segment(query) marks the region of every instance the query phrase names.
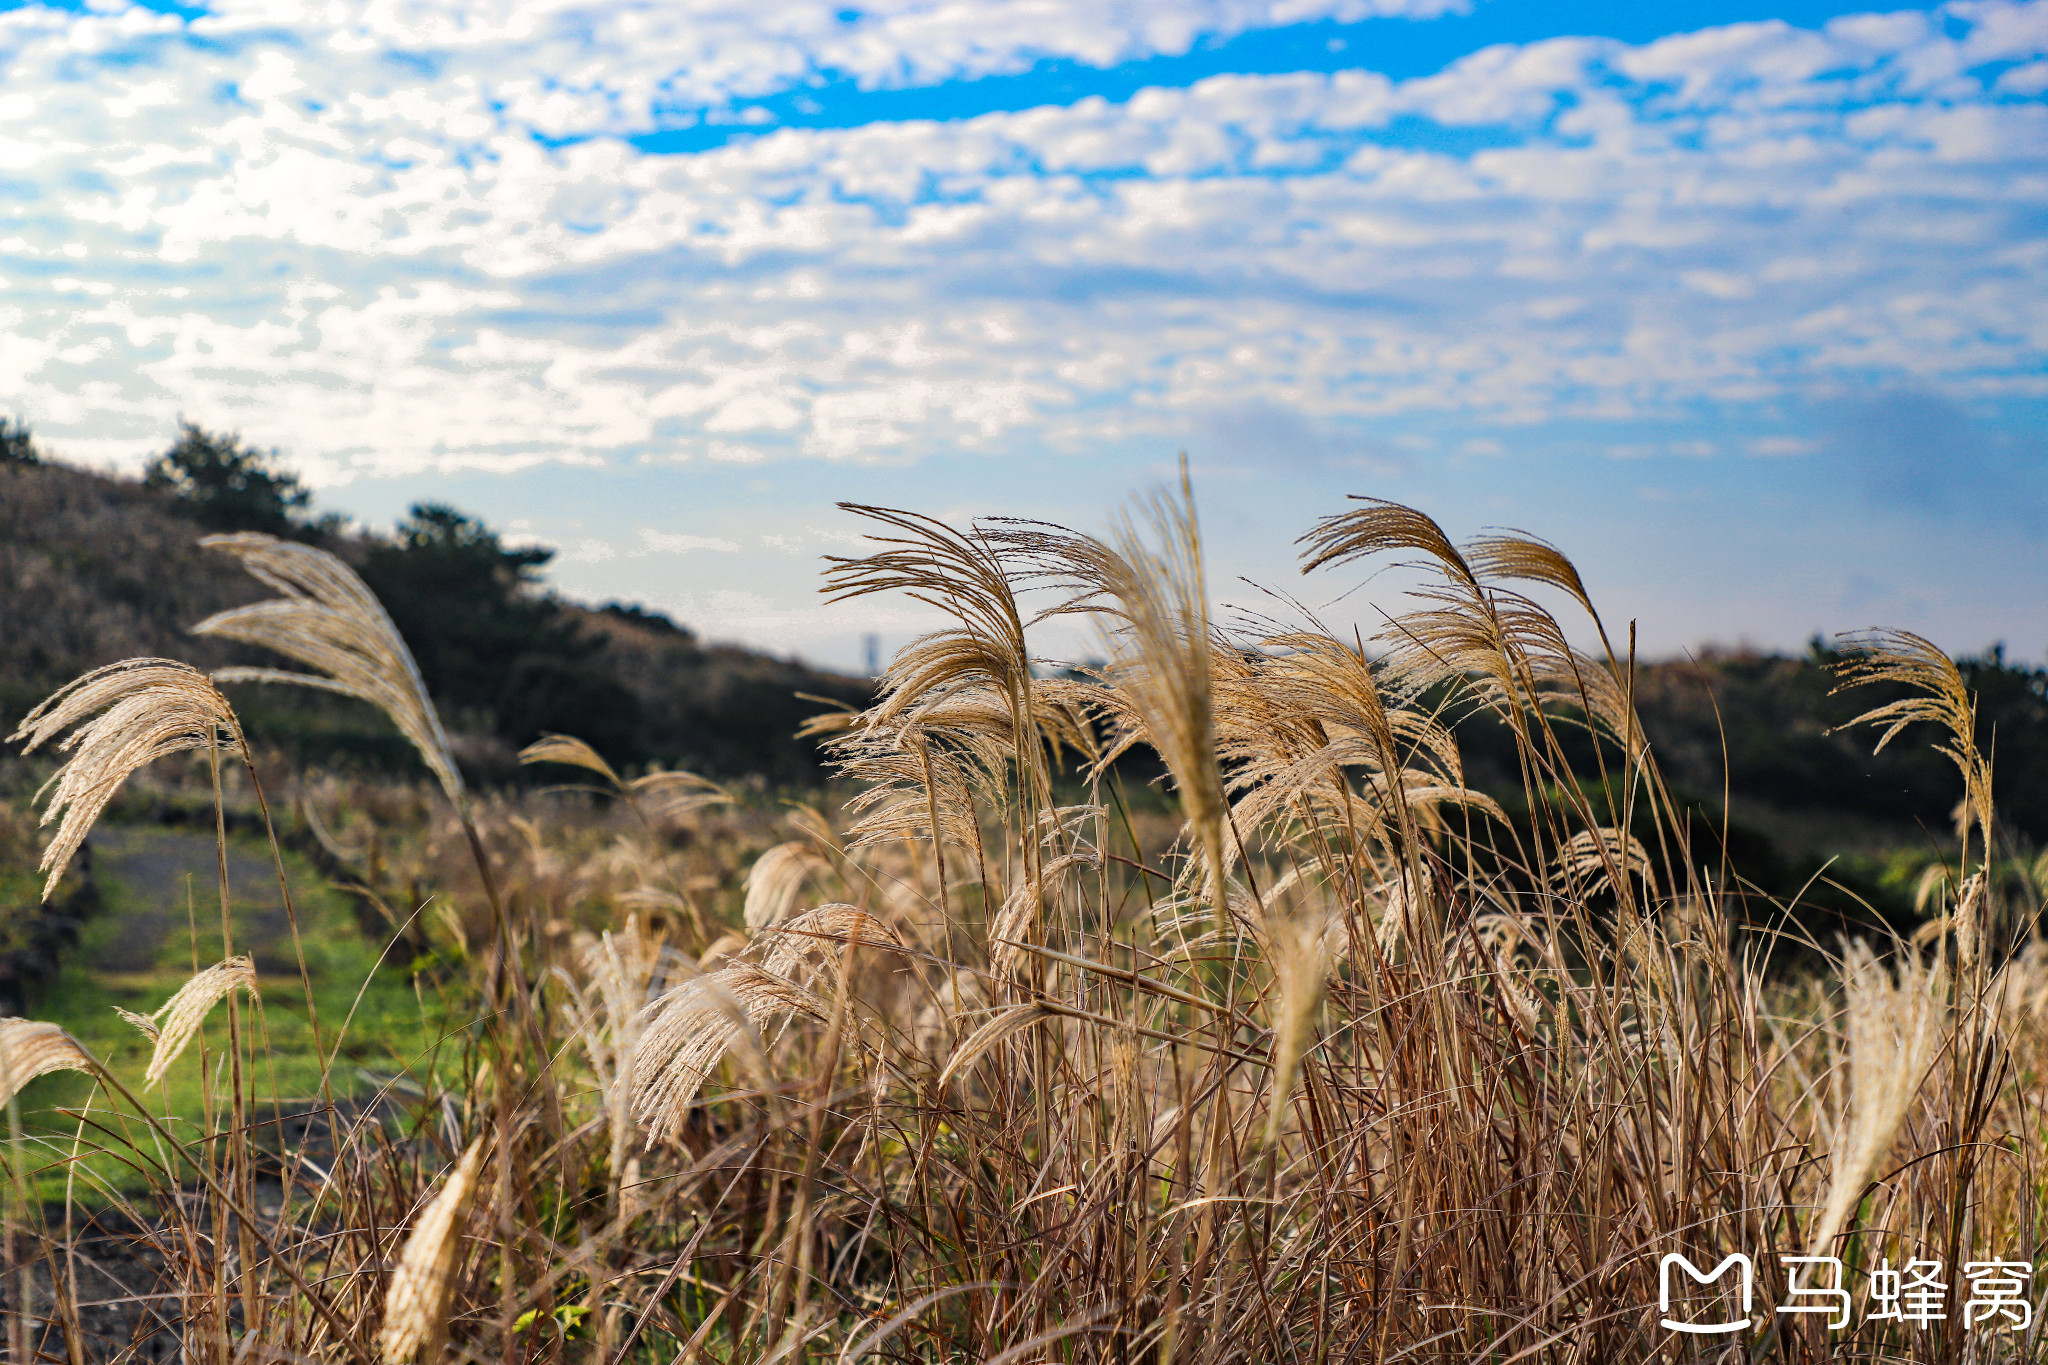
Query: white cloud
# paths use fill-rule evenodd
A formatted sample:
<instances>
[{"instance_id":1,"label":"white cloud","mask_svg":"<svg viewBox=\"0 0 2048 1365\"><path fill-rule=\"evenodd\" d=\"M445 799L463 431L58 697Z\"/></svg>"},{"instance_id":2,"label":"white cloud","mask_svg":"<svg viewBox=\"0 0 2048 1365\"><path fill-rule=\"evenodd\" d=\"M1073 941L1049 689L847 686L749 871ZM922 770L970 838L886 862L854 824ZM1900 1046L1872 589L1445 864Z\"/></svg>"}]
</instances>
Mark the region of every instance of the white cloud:
<instances>
[{"instance_id":1,"label":"white cloud","mask_svg":"<svg viewBox=\"0 0 2048 1365\"><path fill-rule=\"evenodd\" d=\"M853 9L837 0L784 0L765 6L741 0L627 0L623 3L563 0L417 0L403 5L295 0L216 0L191 29L212 42L229 43L279 31L308 34L328 58L373 69L375 55L395 51L430 60L444 81L471 81L514 120L550 135L648 129L662 110L719 112L730 101L790 90L829 75L867 89L1019 72L1044 59L1065 59L1100 67L1154 55L1183 53L1202 37L1223 37L1276 24L1385 15L1424 17L1469 8L1465 0L1130 0L1108 7L1095 0L868 0ZM67 35L72 43L108 41L106 26L79 23ZM748 121L754 111L741 111L723 121Z\"/></svg>"},{"instance_id":2,"label":"white cloud","mask_svg":"<svg viewBox=\"0 0 2048 1365\"><path fill-rule=\"evenodd\" d=\"M610 543L599 539L584 538L576 541L574 545L558 554L558 562L568 564L583 564L604 562L616 558L616 551Z\"/></svg>"},{"instance_id":3,"label":"white cloud","mask_svg":"<svg viewBox=\"0 0 2048 1365\"><path fill-rule=\"evenodd\" d=\"M1317 425L1427 412L1505 419L1640 416L1894 377L1997 397L2048 389L2048 250L2039 227L2048 113L2025 93L2048 42L2048 4L1975 3L1801 30L1777 23L1719 28L1638 47L1580 38L1485 50L1430 78L1397 84L1367 72L1246 76L966 120L779 132L694 155L650 155L606 137L549 148L534 131L644 127L650 102L710 102L838 69L872 85L1009 69L1037 55L1107 63L1276 20L1251 0L1132 4L1113 22L1068 22L1067 0L995 7L952 0L873 6L849 26L828 7L317 6L235 1L186 27L170 15L0 13L0 165L38 193L0 202L0 247L21 264L0 287L0 405L26 412L56 447L143 454L180 411L287 449L317 484L377 473L606 460L760 462L793 455L896 463L954 451L1085 445L1104 433L1176 435L1208 413L1282 407ZM1472 127L1499 145L1449 150ZM411 65L383 60L397 46L432 57ZM1368 11L1332 0L1301 15Z\"/></svg>"},{"instance_id":4,"label":"white cloud","mask_svg":"<svg viewBox=\"0 0 2048 1365\"><path fill-rule=\"evenodd\" d=\"M698 550L709 550L730 553L738 551L740 547L732 540L684 533L670 533L643 527L638 532L642 547L632 552L636 555L663 554L682 554Z\"/></svg>"}]
</instances>

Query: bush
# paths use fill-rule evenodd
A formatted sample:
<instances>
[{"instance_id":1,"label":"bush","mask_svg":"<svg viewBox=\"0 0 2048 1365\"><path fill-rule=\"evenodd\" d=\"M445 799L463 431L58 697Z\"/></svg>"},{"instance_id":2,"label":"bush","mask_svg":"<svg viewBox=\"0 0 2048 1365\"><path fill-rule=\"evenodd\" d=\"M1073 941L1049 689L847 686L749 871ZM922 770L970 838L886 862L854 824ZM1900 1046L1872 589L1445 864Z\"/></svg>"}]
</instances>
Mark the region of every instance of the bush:
<instances>
[{"instance_id":1,"label":"bush","mask_svg":"<svg viewBox=\"0 0 2048 1365\"><path fill-rule=\"evenodd\" d=\"M184 512L212 532L255 531L292 538L330 534L339 528L339 517L310 520L306 515L312 496L296 475L279 467L277 450L263 451L244 445L237 433L213 433L181 418L179 440L146 468L144 485L171 492Z\"/></svg>"}]
</instances>

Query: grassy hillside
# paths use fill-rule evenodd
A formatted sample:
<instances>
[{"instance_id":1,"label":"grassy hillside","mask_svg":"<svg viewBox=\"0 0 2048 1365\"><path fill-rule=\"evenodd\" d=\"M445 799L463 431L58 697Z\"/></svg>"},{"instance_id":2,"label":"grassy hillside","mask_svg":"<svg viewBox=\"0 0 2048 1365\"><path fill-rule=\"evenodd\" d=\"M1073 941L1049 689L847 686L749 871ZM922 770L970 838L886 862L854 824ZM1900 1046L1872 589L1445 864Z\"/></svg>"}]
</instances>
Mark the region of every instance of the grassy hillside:
<instances>
[{"instance_id":1,"label":"grassy hillside","mask_svg":"<svg viewBox=\"0 0 2048 1365\"><path fill-rule=\"evenodd\" d=\"M207 668L228 661L222 646L185 635L185 626L216 610L261 598L264 590L231 563L198 547L195 525L173 511L168 498L134 483L59 466L0 463L0 655L0 716L10 727L26 709L84 669L133 655L173 655Z\"/></svg>"},{"instance_id":2,"label":"grassy hillside","mask_svg":"<svg viewBox=\"0 0 2048 1365\"><path fill-rule=\"evenodd\" d=\"M1954 855L1954 813L1963 789L1954 765L1933 747L1940 736L1924 725L1909 726L1881 752L1873 752L1883 730L1851 724L1862 711L1904 695L1878 686L1837 693L1840 654L1817 641L1802 656L1704 651L1696 658L1639 664L1633 674L1633 702L1664 777L1691 822L1696 853L1729 864L1763 918L1796 899L1808 927L1842 929L1876 914L1897 923L1912 917L1917 880L1927 864ZM2048 841L2048 672L2011 665L1998 650L1959 662L1959 673L1978 701L1975 742L1995 756L1996 829L2002 853L2010 863L2029 862ZM1514 739L1506 725L1482 708L1455 724L1471 782L1516 809L1524 804ZM1560 736L1580 780L1597 787L1601 771L1582 732L1566 729Z\"/></svg>"},{"instance_id":3,"label":"grassy hillside","mask_svg":"<svg viewBox=\"0 0 2048 1365\"><path fill-rule=\"evenodd\" d=\"M543 731L579 726L615 763L666 763L729 778L757 776L777 785L811 785L823 776L813 747L793 733L820 706L797 693L865 703L869 684L736 647L707 644L666 617L634 608L594 608L558 600L529 582L492 579L490 571L531 552L503 551L486 528L458 516L454 544L411 545L401 538L336 535L329 524L306 533L362 570L412 641L472 775L486 781L514 776L513 753ZM195 544L206 529L176 491L46 463L0 463L0 720L9 727L49 692L94 666L136 655L166 655L209 668L235 661L273 663L185 633L187 626L223 608L259 599L266 591L228 560ZM412 762L401 740L367 706L291 689L242 687L236 697L254 738L304 764L401 768ZM464 578L482 555L485 576Z\"/></svg>"}]
</instances>

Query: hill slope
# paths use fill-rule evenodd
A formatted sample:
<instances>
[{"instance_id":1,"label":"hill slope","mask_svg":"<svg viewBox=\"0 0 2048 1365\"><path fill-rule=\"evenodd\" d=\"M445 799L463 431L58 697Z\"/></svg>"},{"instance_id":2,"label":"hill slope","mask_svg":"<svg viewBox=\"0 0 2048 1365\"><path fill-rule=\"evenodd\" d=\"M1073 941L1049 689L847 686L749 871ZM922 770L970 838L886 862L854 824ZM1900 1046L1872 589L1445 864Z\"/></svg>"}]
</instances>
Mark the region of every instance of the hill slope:
<instances>
[{"instance_id":1,"label":"hill slope","mask_svg":"<svg viewBox=\"0 0 2048 1365\"><path fill-rule=\"evenodd\" d=\"M549 646L491 662L504 676L504 694L485 703L437 695L465 763L482 779L506 775L517 747L547 729L581 732L619 763L662 762L726 778L757 775L773 783L808 783L822 776L813 747L793 736L800 722L821 708L798 692L864 704L870 683L732 646L708 645L666 618L632 608L588 608L520 587L513 597L541 623ZM230 561L197 546L201 532L170 492L59 465L0 464L0 723L9 731L29 707L90 667L137 655L163 655L211 669L235 661L267 662L186 633L187 626L222 608L260 599L269 593ZM403 744L367 706L292 688L243 687L235 699L254 740L287 749L303 760L393 766L410 762ZM383 584L392 578L390 543L338 535L323 542ZM460 614L487 605L457 598L433 604ZM437 678L432 653L413 640L431 684ZM406 627L404 604L393 602L394 616Z\"/></svg>"}]
</instances>

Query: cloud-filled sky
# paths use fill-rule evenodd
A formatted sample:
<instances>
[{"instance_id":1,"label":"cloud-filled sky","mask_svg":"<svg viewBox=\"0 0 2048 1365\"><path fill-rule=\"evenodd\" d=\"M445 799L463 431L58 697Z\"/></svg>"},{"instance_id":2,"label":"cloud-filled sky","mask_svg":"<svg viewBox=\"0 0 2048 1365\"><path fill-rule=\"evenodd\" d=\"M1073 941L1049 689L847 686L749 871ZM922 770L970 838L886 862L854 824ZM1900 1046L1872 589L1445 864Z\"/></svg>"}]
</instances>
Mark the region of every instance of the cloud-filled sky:
<instances>
[{"instance_id":1,"label":"cloud-filled sky","mask_svg":"<svg viewBox=\"0 0 2048 1365\"><path fill-rule=\"evenodd\" d=\"M207 3L0 8L0 400L62 458L132 470L167 444L179 414L278 448L332 506L378 524L431 496L560 548L554 579L575 596L646 601L711 635L851 665L867 631L900 644L917 618L885 607L825 608L816 594L818 557L856 543L838 499L1101 524L1117 503L1191 454L1222 599L1258 602L1237 574L1325 603L1356 584L1295 578L1290 540L1353 492L1413 501L1458 533L1511 524L1555 539L1652 653L1714 641L1797 647L1810 633L1896 623L1966 650L2000 639L2038 659L2048 636L2048 4L1979 0L1869 14L1852 5L1696 0L1632 7L1511 0L724 0L217 0ZM1372 583L1329 609L1370 626L1387 599Z\"/></svg>"}]
</instances>

